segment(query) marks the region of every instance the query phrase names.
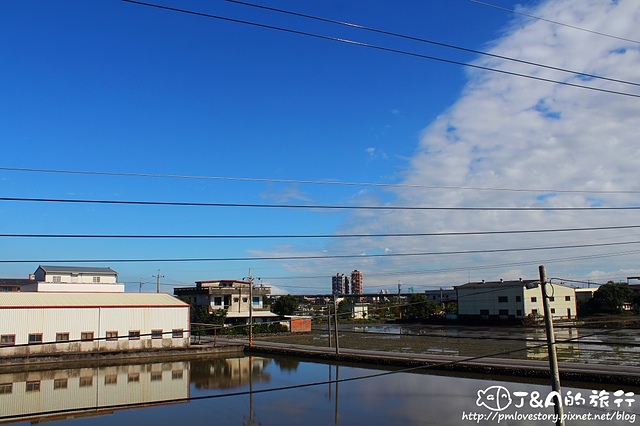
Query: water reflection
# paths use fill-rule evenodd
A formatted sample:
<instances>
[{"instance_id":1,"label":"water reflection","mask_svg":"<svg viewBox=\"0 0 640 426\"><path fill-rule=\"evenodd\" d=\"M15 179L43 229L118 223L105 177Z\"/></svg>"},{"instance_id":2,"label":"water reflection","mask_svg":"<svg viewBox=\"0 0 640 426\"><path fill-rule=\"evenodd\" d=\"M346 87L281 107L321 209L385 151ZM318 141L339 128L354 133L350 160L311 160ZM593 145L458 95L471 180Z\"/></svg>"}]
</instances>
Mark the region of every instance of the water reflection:
<instances>
[{"instance_id":1,"label":"water reflection","mask_svg":"<svg viewBox=\"0 0 640 426\"><path fill-rule=\"evenodd\" d=\"M0 375L0 415L0 422L33 421L50 421L60 426L75 425L179 424L184 422L223 425L345 425L365 424L370 426L396 424L411 425L436 424L460 424L464 413L479 412L486 414L491 412L477 404L478 391L499 385L510 392L540 393L543 397L550 391L549 386L536 384L394 372L354 366L312 362L290 357L253 357L246 357L135 365L7 374ZM603 413L615 411L612 395L609 407L574 406L569 410L573 413ZM580 392L587 402L593 390L602 390L597 384L593 389L565 387L564 391ZM553 407L532 408L528 405L517 410L522 413L553 413ZM624 411L630 415L640 407L640 401ZM606 422L615 425L630 424L628 420ZM132 411L130 404L146 408ZM478 424L495 425L495 421L485 421ZM571 424L595 424L591 422L571 422ZM523 424L519 422L503 422L503 424Z\"/></svg>"}]
</instances>

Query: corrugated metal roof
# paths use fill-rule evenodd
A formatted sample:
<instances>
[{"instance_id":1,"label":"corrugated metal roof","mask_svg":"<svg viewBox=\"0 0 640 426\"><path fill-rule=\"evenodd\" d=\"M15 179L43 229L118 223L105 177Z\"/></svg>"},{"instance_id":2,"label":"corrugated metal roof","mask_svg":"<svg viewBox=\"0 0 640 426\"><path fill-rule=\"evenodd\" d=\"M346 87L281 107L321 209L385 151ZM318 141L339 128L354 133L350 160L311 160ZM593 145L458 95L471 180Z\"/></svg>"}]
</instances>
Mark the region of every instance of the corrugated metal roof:
<instances>
[{"instance_id":1,"label":"corrugated metal roof","mask_svg":"<svg viewBox=\"0 0 640 426\"><path fill-rule=\"evenodd\" d=\"M161 306L188 306L188 304L168 294L148 293L50 293L28 292L2 292L0 295L0 309L16 307L18 308L39 307L110 307Z\"/></svg>"},{"instance_id":2,"label":"corrugated metal roof","mask_svg":"<svg viewBox=\"0 0 640 426\"><path fill-rule=\"evenodd\" d=\"M248 311L245 311L241 312L228 312L226 316L226 318L247 318L249 317L249 313ZM255 317L278 317L278 315L274 313L267 311L253 311L252 316Z\"/></svg>"},{"instance_id":3,"label":"corrugated metal roof","mask_svg":"<svg viewBox=\"0 0 640 426\"><path fill-rule=\"evenodd\" d=\"M59 273L65 272L76 273L89 273L112 274L117 275L117 272L108 267L90 267L68 266L59 266L41 265L38 267L48 273L60 272Z\"/></svg>"}]
</instances>

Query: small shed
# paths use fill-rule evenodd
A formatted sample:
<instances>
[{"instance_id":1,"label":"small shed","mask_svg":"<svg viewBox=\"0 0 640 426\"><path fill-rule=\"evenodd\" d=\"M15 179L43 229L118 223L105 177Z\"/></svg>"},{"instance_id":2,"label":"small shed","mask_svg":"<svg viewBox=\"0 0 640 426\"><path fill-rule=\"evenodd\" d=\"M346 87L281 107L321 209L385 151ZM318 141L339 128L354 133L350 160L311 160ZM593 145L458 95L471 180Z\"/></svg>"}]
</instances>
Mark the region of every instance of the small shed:
<instances>
[{"instance_id":1,"label":"small shed","mask_svg":"<svg viewBox=\"0 0 640 426\"><path fill-rule=\"evenodd\" d=\"M285 316L289 325L290 332L297 333L311 332L311 324L312 316Z\"/></svg>"}]
</instances>

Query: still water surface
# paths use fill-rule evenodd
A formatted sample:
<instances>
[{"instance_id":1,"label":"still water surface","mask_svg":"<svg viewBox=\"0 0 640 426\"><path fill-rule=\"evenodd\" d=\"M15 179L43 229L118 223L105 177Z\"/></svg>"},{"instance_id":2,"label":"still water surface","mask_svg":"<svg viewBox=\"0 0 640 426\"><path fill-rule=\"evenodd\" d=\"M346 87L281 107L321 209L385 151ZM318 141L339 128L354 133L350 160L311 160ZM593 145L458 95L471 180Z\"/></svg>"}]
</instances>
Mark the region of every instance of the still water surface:
<instances>
[{"instance_id":1,"label":"still water surface","mask_svg":"<svg viewBox=\"0 0 640 426\"><path fill-rule=\"evenodd\" d=\"M55 426L110 425L178 425L182 424L237 425L452 425L464 424L551 425L552 421L538 418L554 414L553 407L530 407L543 402L550 391L549 386L537 384L441 376L404 372L392 372L350 365L325 364L287 357L243 357L203 360L8 374L0 374L0 423L27 424L46 420ZM622 389L627 395L615 396L613 388L596 399L590 395L603 387L563 387L565 395L579 396L575 402L565 407L565 413L575 415L612 415L612 420L575 420L567 423L573 425L626 425L635 423L635 413L640 410L640 403L632 389ZM538 415L534 420L498 420L500 415ZM477 415L496 416L478 421ZM609 407L601 407L606 400Z\"/></svg>"}]
</instances>

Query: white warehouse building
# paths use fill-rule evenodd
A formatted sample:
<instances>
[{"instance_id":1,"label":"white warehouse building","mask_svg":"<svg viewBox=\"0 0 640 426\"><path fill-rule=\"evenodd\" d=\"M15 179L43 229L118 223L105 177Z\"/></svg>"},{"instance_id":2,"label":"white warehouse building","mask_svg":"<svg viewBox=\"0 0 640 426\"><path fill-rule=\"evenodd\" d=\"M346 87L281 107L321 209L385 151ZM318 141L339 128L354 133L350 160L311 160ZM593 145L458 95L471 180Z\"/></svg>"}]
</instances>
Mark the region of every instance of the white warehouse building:
<instances>
[{"instance_id":1,"label":"white warehouse building","mask_svg":"<svg viewBox=\"0 0 640 426\"><path fill-rule=\"evenodd\" d=\"M116 291L122 286L114 279L112 283L97 282L92 279L89 268L83 268L84 282L69 283L62 280L49 283L35 280L35 286L30 283L25 287L39 290L0 293L0 356L18 356L36 354L50 354L64 352L97 352L184 347L189 346L189 305L168 294L145 293L105 292L104 285L112 285ZM47 285L58 286L64 285L73 286L75 293L65 290L51 292ZM97 269L96 277L105 272L102 267ZM73 266L66 271L78 271ZM97 292L93 292L94 286L98 287Z\"/></svg>"},{"instance_id":2,"label":"white warehouse building","mask_svg":"<svg viewBox=\"0 0 640 426\"><path fill-rule=\"evenodd\" d=\"M455 287L458 300L458 316L462 319L498 320L520 320L531 314L544 315L543 300L539 280L524 280L520 279L511 281L474 282ZM573 288L560 284L553 283L549 288L551 316L555 319L574 319L577 314L576 296Z\"/></svg>"}]
</instances>

